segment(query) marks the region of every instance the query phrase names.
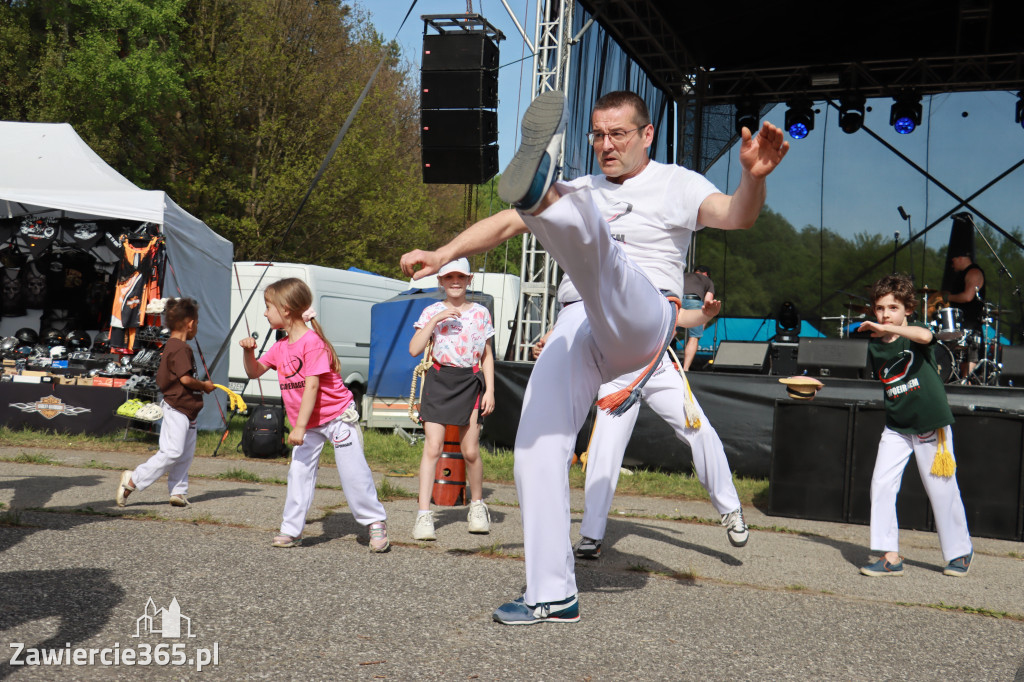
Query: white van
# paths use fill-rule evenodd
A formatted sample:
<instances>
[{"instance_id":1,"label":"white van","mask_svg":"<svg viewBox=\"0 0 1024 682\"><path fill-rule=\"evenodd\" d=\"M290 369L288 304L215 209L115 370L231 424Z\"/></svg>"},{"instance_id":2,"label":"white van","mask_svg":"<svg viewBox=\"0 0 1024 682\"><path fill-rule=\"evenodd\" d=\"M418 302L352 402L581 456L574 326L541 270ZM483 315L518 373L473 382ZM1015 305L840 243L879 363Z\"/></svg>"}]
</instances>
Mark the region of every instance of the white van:
<instances>
[{"instance_id":1,"label":"white van","mask_svg":"<svg viewBox=\"0 0 1024 682\"><path fill-rule=\"evenodd\" d=\"M272 369L257 380L247 380L238 341L245 336L257 333L257 351L269 349L276 339L264 315L265 308L263 292L268 284L293 276L307 283L313 293L313 306L317 313L317 319L338 355L341 365L341 376L359 404L367 386L370 339L370 311L373 304L387 300L408 289L407 282L367 273L294 263L235 262L232 271L231 322L236 320L261 276L266 272L234 332L227 352L230 353L229 374L230 387L244 396L247 401L259 401L261 397L269 402L281 403L280 392L276 374Z\"/></svg>"}]
</instances>

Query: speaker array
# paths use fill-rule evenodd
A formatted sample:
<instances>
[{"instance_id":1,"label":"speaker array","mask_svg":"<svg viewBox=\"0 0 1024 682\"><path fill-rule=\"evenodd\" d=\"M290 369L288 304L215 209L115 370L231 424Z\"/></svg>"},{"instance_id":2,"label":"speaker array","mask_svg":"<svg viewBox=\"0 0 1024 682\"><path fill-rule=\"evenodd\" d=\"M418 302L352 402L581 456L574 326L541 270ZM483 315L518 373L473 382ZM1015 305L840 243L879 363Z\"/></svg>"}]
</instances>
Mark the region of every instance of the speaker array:
<instances>
[{"instance_id":1,"label":"speaker array","mask_svg":"<svg viewBox=\"0 0 1024 682\"><path fill-rule=\"evenodd\" d=\"M498 46L485 32L459 32L424 36L421 72L421 142L423 182L434 184L481 184L493 177L498 169L497 122L496 108L498 103L497 88Z\"/></svg>"}]
</instances>

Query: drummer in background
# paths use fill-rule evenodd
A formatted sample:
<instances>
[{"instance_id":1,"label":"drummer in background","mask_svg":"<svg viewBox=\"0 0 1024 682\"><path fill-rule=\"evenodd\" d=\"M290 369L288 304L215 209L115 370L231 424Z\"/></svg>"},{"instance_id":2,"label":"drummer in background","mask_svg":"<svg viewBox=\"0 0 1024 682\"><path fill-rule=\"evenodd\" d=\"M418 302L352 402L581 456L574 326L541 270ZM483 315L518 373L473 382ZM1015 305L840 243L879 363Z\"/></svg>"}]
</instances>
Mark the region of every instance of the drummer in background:
<instances>
[{"instance_id":1,"label":"drummer in background","mask_svg":"<svg viewBox=\"0 0 1024 682\"><path fill-rule=\"evenodd\" d=\"M967 353L964 365L961 368L961 375L965 377L975 368L980 356L980 333L982 329L983 307L985 296L985 274L981 267L973 263L970 248L961 247L950 251L951 263L954 273L950 291L946 295L946 300L954 307L962 310Z\"/></svg>"}]
</instances>

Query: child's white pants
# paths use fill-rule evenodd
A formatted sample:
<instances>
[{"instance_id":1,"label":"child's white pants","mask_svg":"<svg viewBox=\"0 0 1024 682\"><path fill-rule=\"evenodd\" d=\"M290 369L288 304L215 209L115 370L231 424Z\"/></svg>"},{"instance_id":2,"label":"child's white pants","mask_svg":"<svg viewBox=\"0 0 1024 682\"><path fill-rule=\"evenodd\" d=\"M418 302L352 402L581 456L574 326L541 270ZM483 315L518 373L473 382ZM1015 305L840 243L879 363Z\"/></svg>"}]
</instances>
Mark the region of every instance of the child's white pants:
<instances>
[{"instance_id":1,"label":"child's white pants","mask_svg":"<svg viewBox=\"0 0 1024 682\"><path fill-rule=\"evenodd\" d=\"M168 489L170 495L186 495L188 490L188 470L193 460L197 433L195 421L190 421L186 415L162 401L163 418L160 431L158 452L134 470L131 477L137 491L141 491L156 482L165 472L168 476Z\"/></svg>"},{"instance_id":2,"label":"child's white pants","mask_svg":"<svg viewBox=\"0 0 1024 682\"><path fill-rule=\"evenodd\" d=\"M687 428L684 406L687 399L685 383L671 361L663 359L661 365L642 390L643 400L672 428L679 439L690 446L696 477L708 491L713 505L720 515L739 509L740 503L722 442L694 397L693 403L699 416L700 428ZM584 514L581 526L581 535L598 540L603 538L625 450L630 440L640 409L638 403L621 416L612 416L602 410L598 411L587 459ZM638 371L617 378L601 386L598 396L603 397L628 385L638 375Z\"/></svg>"},{"instance_id":3,"label":"child's white pants","mask_svg":"<svg viewBox=\"0 0 1024 682\"><path fill-rule=\"evenodd\" d=\"M944 560L948 561L970 553L973 547L968 532L966 516L955 475L950 477L940 477L930 473L938 445L938 430L914 436L902 434L886 427L881 437L871 483L871 513L870 524L871 550L878 552L899 552L896 500L904 470L912 453L916 461L921 479L931 504L937 532ZM947 425L944 429L946 446L953 453L952 429Z\"/></svg>"},{"instance_id":4,"label":"child's white pants","mask_svg":"<svg viewBox=\"0 0 1024 682\"><path fill-rule=\"evenodd\" d=\"M306 516L313 499L317 475L319 456L325 444L330 443L334 449L335 460L345 498L356 521L364 526L386 519L386 512L378 499L372 473L366 462L363 447L362 433L358 425L342 421L340 416L326 424L306 430L302 445L294 446L288 476L286 499L280 533L294 537L301 536L304 528Z\"/></svg>"},{"instance_id":5,"label":"child's white pants","mask_svg":"<svg viewBox=\"0 0 1024 682\"><path fill-rule=\"evenodd\" d=\"M568 193L538 216L522 215L528 227L571 278L583 301L563 309L535 366L525 392L522 413L516 440L514 469L523 527L527 586L524 597L528 604L559 601L577 593L571 540L568 472L577 434L602 383L642 367L663 350L668 331L674 324L672 309L665 298L613 240L609 228L594 206L588 189Z\"/></svg>"}]
</instances>

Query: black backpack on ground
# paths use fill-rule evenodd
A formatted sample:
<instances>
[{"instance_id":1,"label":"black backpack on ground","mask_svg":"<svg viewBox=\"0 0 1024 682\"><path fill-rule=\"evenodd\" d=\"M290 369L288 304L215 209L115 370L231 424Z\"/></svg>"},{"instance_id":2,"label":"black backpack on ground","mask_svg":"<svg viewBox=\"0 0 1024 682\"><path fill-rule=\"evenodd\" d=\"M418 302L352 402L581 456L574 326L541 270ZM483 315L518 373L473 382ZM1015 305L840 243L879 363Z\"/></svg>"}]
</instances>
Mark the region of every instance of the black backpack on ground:
<instances>
[{"instance_id":1,"label":"black backpack on ground","mask_svg":"<svg viewBox=\"0 0 1024 682\"><path fill-rule=\"evenodd\" d=\"M240 445L243 452L247 457L277 457L286 454L287 448L285 441L286 428L284 410L282 406L261 404L250 408L250 414L245 424Z\"/></svg>"}]
</instances>

